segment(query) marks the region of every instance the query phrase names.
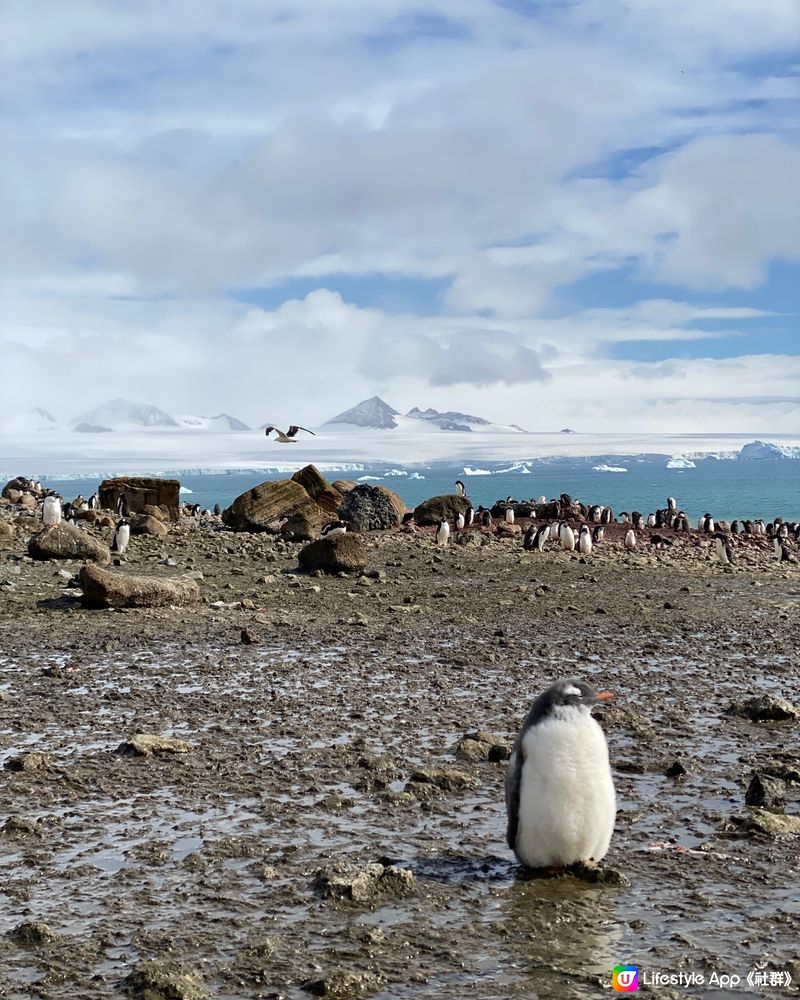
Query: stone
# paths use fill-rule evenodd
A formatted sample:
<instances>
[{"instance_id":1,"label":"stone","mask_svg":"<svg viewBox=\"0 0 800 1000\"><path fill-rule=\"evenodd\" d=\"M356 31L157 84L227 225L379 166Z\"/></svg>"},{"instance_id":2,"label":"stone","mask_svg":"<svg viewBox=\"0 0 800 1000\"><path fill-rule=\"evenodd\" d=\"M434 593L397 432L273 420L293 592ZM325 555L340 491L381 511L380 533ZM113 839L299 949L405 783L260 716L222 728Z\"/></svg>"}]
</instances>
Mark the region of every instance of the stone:
<instances>
[{"instance_id":1,"label":"stone","mask_svg":"<svg viewBox=\"0 0 800 1000\"><path fill-rule=\"evenodd\" d=\"M11 539L15 533L14 528L11 524L3 520L0 520L0 540Z\"/></svg>"},{"instance_id":2,"label":"stone","mask_svg":"<svg viewBox=\"0 0 800 1000\"><path fill-rule=\"evenodd\" d=\"M786 790L786 785L783 780L754 771L751 780L746 792L745 801L748 806L764 808L770 810L782 810L785 804Z\"/></svg>"},{"instance_id":3,"label":"stone","mask_svg":"<svg viewBox=\"0 0 800 1000\"><path fill-rule=\"evenodd\" d=\"M55 940L57 936L47 924L41 921L26 921L16 926L10 933L10 937L18 943L27 947L43 945Z\"/></svg>"},{"instance_id":4,"label":"stone","mask_svg":"<svg viewBox=\"0 0 800 1000\"><path fill-rule=\"evenodd\" d=\"M232 504L222 512L222 519L224 524L236 530L254 532L270 531L275 532L279 529L282 521L298 513L303 513L310 519L317 516L319 508L300 483L293 480L282 480L262 483L236 498Z\"/></svg>"},{"instance_id":5,"label":"stone","mask_svg":"<svg viewBox=\"0 0 800 1000\"><path fill-rule=\"evenodd\" d=\"M119 497L124 494L127 502L129 514L143 512L145 506L163 507L166 511L169 519L175 521L179 519L180 497L180 481L153 477L119 477L102 481L98 491L100 508L116 511Z\"/></svg>"},{"instance_id":6,"label":"stone","mask_svg":"<svg viewBox=\"0 0 800 1000\"><path fill-rule=\"evenodd\" d=\"M78 581L83 591L83 603L88 607L151 607L180 606L196 603L200 597L197 580L185 578L162 579L153 577L137 576L102 569L93 565L81 567Z\"/></svg>"},{"instance_id":7,"label":"stone","mask_svg":"<svg viewBox=\"0 0 800 1000\"><path fill-rule=\"evenodd\" d=\"M3 488L0 494L3 498L16 502L22 493L27 492L29 480L25 477L19 476L7 482Z\"/></svg>"},{"instance_id":8,"label":"stone","mask_svg":"<svg viewBox=\"0 0 800 1000\"><path fill-rule=\"evenodd\" d=\"M132 535L147 535L160 537L168 534L168 528L162 519L158 518L146 513L131 514L129 520Z\"/></svg>"},{"instance_id":9,"label":"stone","mask_svg":"<svg viewBox=\"0 0 800 1000\"><path fill-rule=\"evenodd\" d=\"M140 513L157 519L161 521L169 521L169 515L166 508L152 504L144 504Z\"/></svg>"},{"instance_id":10,"label":"stone","mask_svg":"<svg viewBox=\"0 0 800 1000\"><path fill-rule=\"evenodd\" d=\"M280 532L282 536L295 541L310 541L318 538L323 525L323 518L319 515L311 517L305 512L299 512L289 517L281 526Z\"/></svg>"},{"instance_id":11,"label":"stone","mask_svg":"<svg viewBox=\"0 0 800 1000\"><path fill-rule=\"evenodd\" d=\"M506 760L510 755L510 747L507 741L501 737L486 731L466 733L458 742L455 747L455 756L460 759L472 762L491 760Z\"/></svg>"},{"instance_id":12,"label":"stone","mask_svg":"<svg viewBox=\"0 0 800 1000\"><path fill-rule=\"evenodd\" d=\"M406 785L405 790L422 799L427 799L440 792L459 792L474 788L478 783L477 778L467 772L451 768L427 768L414 771Z\"/></svg>"},{"instance_id":13,"label":"stone","mask_svg":"<svg viewBox=\"0 0 800 1000\"><path fill-rule=\"evenodd\" d=\"M414 511L414 521L421 526L437 525L445 517L451 524L458 513L466 513L471 504L467 498L455 495L440 495L428 499L416 507Z\"/></svg>"},{"instance_id":14,"label":"stone","mask_svg":"<svg viewBox=\"0 0 800 1000\"><path fill-rule=\"evenodd\" d=\"M139 963L123 982L124 992L135 1000L206 1000L208 993L199 974L183 966L169 964L154 960Z\"/></svg>"},{"instance_id":15,"label":"stone","mask_svg":"<svg viewBox=\"0 0 800 1000\"><path fill-rule=\"evenodd\" d=\"M342 572L352 573L365 571L367 566L366 550L361 539L349 531L317 540L300 550L298 557L300 567L307 572L319 570L331 574Z\"/></svg>"},{"instance_id":16,"label":"stone","mask_svg":"<svg viewBox=\"0 0 800 1000\"><path fill-rule=\"evenodd\" d=\"M240 643L244 645L250 645L257 644L258 641L253 632L246 628L242 628L240 634Z\"/></svg>"},{"instance_id":17,"label":"stone","mask_svg":"<svg viewBox=\"0 0 800 1000\"><path fill-rule=\"evenodd\" d=\"M27 752L7 759L3 766L5 770L16 772L26 771L27 772L49 767L51 763L52 759L49 755L37 752Z\"/></svg>"},{"instance_id":18,"label":"stone","mask_svg":"<svg viewBox=\"0 0 800 1000\"><path fill-rule=\"evenodd\" d=\"M342 494L346 493L359 485L357 481L337 480L331 484L333 488L337 490Z\"/></svg>"},{"instance_id":19,"label":"stone","mask_svg":"<svg viewBox=\"0 0 800 1000\"><path fill-rule=\"evenodd\" d=\"M316 504L322 515L328 515L330 519L335 519L342 501L342 495L338 490L331 486L314 465L310 464L299 470L292 477L292 481L302 486L306 492Z\"/></svg>"},{"instance_id":20,"label":"stone","mask_svg":"<svg viewBox=\"0 0 800 1000\"><path fill-rule=\"evenodd\" d=\"M312 995L327 998L331 1000L353 1000L376 992L381 988L382 982L381 978L374 973L344 969L334 969L320 979L307 981L302 984L302 989Z\"/></svg>"},{"instance_id":21,"label":"stone","mask_svg":"<svg viewBox=\"0 0 800 1000\"><path fill-rule=\"evenodd\" d=\"M757 722L764 721L778 721L795 720L800 718L800 711L795 706L785 699L769 694L754 697L738 703L732 703L726 710L726 714L740 716Z\"/></svg>"},{"instance_id":22,"label":"stone","mask_svg":"<svg viewBox=\"0 0 800 1000\"><path fill-rule=\"evenodd\" d=\"M787 837L800 836L800 817L786 815L759 808L752 808L748 816L744 817L733 817L731 821L734 827L753 834L761 834L774 839L780 839Z\"/></svg>"},{"instance_id":23,"label":"stone","mask_svg":"<svg viewBox=\"0 0 800 1000\"><path fill-rule=\"evenodd\" d=\"M314 883L315 890L325 898L351 900L357 902L367 902L378 899L395 898L406 898L416 892L416 881L412 872L392 865L386 866L380 863L374 863L361 868L343 861L337 861L316 872Z\"/></svg>"},{"instance_id":24,"label":"stone","mask_svg":"<svg viewBox=\"0 0 800 1000\"><path fill-rule=\"evenodd\" d=\"M405 504L397 494L382 485L374 486L367 484L358 484L344 495L338 510L339 518L347 522L350 530L358 532L377 530L387 530L400 524L406 512Z\"/></svg>"},{"instance_id":25,"label":"stone","mask_svg":"<svg viewBox=\"0 0 800 1000\"><path fill-rule=\"evenodd\" d=\"M137 733L130 740L122 742L117 749L117 753L124 756L148 756L166 754L184 754L189 752L192 748L190 744L185 741L175 738L158 736L153 734Z\"/></svg>"},{"instance_id":26,"label":"stone","mask_svg":"<svg viewBox=\"0 0 800 1000\"><path fill-rule=\"evenodd\" d=\"M108 564L112 558L109 548L105 543L95 539L87 532L64 522L45 528L31 537L28 543L28 553L34 560L63 559L86 559Z\"/></svg>"}]
</instances>

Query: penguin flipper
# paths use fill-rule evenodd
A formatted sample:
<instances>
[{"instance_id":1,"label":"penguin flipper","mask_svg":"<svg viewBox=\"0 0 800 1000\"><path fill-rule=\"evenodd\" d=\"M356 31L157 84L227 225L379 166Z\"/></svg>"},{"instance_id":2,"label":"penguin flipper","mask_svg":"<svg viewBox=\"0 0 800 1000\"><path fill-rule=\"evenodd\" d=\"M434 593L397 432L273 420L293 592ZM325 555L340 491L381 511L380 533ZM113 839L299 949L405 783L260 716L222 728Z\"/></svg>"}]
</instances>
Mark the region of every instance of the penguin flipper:
<instances>
[{"instance_id":1,"label":"penguin flipper","mask_svg":"<svg viewBox=\"0 0 800 1000\"><path fill-rule=\"evenodd\" d=\"M515 852L518 833L520 800L521 778L524 759L521 748L515 748L509 761L506 777L506 802L508 821L506 839L510 849Z\"/></svg>"}]
</instances>

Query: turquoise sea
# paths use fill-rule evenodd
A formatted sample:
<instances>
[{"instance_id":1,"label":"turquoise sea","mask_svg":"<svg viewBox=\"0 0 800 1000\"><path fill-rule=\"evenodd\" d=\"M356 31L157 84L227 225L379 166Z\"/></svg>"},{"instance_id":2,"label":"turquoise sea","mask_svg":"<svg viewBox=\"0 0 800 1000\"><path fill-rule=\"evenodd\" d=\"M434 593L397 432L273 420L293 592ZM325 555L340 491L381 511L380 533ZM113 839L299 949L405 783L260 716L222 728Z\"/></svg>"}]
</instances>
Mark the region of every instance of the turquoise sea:
<instances>
[{"instance_id":1,"label":"turquoise sea","mask_svg":"<svg viewBox=\"0 0 800 1000\"><path fill-rule=\"evenodd\" d=\"M381 482L397 492L410 507L433 495L454 492L455 479L463 480L474 506L487 506L509 495L521 501L544 496L551 498L565 492L586 503L599 503L611 507L616 512L637 510L645 514L665 505L667 496L673 496L693 521L707 511L717 519L782 517L792 521L800 520L800 461L788 459L732 460L705 459L696 463L696 468L666 469L664 460L656 461L641 456L609 459L562 459L524 465L530 472L508 471L508 463L480 463L484 474L465 475L465 464L438 463L430 466L399 467L374 465L359 471L325 470L328 480L363 478L373 484ZM240 472L179 475L186 502L199 503L202 508L213 508L215 502L227 507L237 496L261 482L287 478L286 472ZM99 486L99 479L46 480L68 500L80 493L88 497ZM627 472L595 471L594 466L602 462Z\"/></svg>"}]
</instances>

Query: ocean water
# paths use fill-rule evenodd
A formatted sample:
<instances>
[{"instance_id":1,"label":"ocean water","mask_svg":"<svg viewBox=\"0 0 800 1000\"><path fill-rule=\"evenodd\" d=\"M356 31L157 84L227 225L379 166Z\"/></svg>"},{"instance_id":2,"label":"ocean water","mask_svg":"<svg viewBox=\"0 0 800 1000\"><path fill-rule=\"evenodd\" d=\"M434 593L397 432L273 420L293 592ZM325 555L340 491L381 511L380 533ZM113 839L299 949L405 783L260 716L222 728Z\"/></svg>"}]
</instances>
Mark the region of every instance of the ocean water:
<instances>
[{"instance_id":1,"label":"ocean water","mask_svg":"<svg viewBox=\"0 0 800 1000\"><path fill-rule=\"evenodd\" d=\"M531 472L495 470L490 463L482 463L483 474L467 474L463 464L404 467L378 466L363 472L325 471L328 480L366 478L373 485L380 482L396 491L410 508L432 495L455 492L455 479L464 481L473 506L491 506L495 501L511 496L519 500L558 497L563 491L587 504L598 503L611 507L615 512L637 510L646 515L657 508L666 506L666 498L673 495L693 522L708 510L716 519L753 518L800 520L800 460L770 459L748 461L706 459L687 469L667 469L665 463L639 458L614 459L613 466L628 470L624 472L595 471L596 459L571 459L524 466ZM288 474L261 472L179 476L185 501L211 509L217 502L226 507L239 495L261 482L286 478ZM68 500L81 493L87 497L97 490L99 479L47 480L45 484L59 491Z\"/></svg>"}]
</instances>

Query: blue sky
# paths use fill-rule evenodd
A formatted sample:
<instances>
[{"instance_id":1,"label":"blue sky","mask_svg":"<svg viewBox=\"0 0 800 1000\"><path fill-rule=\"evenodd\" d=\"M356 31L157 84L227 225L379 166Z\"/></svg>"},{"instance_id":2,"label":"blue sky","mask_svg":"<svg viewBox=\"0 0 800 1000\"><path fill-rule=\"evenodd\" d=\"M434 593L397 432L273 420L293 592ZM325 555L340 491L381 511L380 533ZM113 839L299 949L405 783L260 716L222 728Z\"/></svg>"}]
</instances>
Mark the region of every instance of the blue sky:
<instances>
[{"instance_id":1,"label":"blue sky","mask_svg":"<svg viewBox=\"0 0 800 1000\"><path fill-rule=\"evenodd\" d=\"M401 0L300 0L285 8L248 0L44 3L9 2L4 20L7 73L2 194L7 225L0 334L8 376L2 407L44 405L66 418L111 396L126 396L182 413L227 410L255 423L267 398L274 417L306 393L306 421L313 424L378 391L401 409L414 404L465 410L534 427L542 413L556 426L585 423L595 429L800 430L800 227L798 113L800 10L794 0L552 1L435 0L422 8Z\"/></svg>"}]
</instances>

